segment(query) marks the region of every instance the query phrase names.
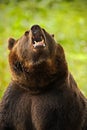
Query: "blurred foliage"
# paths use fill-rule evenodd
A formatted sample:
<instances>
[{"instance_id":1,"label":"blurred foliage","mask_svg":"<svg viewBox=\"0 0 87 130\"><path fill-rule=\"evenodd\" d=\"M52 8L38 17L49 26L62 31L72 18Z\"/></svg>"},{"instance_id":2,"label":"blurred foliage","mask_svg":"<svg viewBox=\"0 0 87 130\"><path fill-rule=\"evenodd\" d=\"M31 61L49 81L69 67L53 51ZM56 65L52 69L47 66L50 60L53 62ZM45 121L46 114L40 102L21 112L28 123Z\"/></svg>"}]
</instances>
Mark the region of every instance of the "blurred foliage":
<instances>
[{"instance_id":1,"label":"blurred foliage","mask_svg":"<svg viewBox=\"0 0 87 130\"><path fill-rule=\"evenodd\" d=\"M11 78L8 62L8 52L9 54L7 47L8 46L7 41L9 37L13 37L17 39L18 38L23 35L25 31L29 29L31 25L35 24L39 24L40 25L44 28L50 33L55 34L55 39L59 42L61 43L65 50L66 58L68 63L69 69L74 76L74 77L77 82L79 87L87 97L87 1L85 0L45 0L31 0L33 1L27 0L26 1L20 0L0 0L0 97L2 96L4 91L8 85L10 81L10 76Z\"/></svg>"}]
</instances>

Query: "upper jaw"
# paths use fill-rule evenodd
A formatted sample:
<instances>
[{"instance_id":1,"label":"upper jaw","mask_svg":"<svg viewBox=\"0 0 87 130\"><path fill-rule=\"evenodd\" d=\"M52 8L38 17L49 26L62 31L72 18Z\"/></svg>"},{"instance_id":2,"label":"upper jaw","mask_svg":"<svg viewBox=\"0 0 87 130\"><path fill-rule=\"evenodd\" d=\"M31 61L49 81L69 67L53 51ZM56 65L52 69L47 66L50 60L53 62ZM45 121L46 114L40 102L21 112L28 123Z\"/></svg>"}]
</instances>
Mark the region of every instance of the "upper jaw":
<instances>
[{"instance_id":1,"label":"upper jaw","mask_svg":"<svg viewBox=\"0 0 87 130\"><path fill-rule=\"evenodd\" d=\"M31 27L32 38L32 42L34 49L39 48L44 48L46 46L44 34L43 30L39 27L41 26L35 25Z\"/></svg>"}]
</instances>

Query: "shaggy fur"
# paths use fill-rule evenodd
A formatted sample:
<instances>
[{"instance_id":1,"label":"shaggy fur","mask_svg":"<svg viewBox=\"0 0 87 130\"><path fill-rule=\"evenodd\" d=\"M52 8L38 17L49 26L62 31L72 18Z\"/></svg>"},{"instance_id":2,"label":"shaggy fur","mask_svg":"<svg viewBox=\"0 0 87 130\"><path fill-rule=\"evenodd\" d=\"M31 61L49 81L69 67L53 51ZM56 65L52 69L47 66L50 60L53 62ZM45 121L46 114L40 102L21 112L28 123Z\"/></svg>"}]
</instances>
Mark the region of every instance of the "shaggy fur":
<instances>
[{"instance_id":1,"label":"shaggy fur","mask_svg":"<svg viewBox=\"0 0 87 130\"><path fill-rule=\"evenodd\" d=\"M33 25L30 30L25 32L23 36L20 39L16 40L12 38L9 39L9 43L8 47L10 51L9 56L9 62L12 75L12 78L10 83L4 95L0 104L0 130L87 130L86 122L87 110L87 103L86 99L82 94L72 76L68 70L67 62L66 61L64 51L61 45L56 43L54 39L54 35L51 35L39 26L37 25Z\"/></svg>"}]
</instances>

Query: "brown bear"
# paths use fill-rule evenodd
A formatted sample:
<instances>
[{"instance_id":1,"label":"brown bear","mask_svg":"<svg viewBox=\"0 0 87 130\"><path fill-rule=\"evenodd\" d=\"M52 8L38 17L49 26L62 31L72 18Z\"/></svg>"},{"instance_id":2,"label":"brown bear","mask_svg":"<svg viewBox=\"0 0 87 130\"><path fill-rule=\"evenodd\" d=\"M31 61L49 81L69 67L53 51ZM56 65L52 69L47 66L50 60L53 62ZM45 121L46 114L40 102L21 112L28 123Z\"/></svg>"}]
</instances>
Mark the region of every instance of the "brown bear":
<instances>
[{"instance_id":1,"label":"brown bear","mask_svg":"<svg viewBox=\"0 0 87 130\"><path fill-rule=\"evenodd\" d=\"M87 110L87 103L86 99L80 91L70 72L69 73L67 63L66 61L64 51L61 45L56 43L53 36L48 33L38 25L33 25L30 29L30 30L25 32L23 36L17 40L10 38L8 47L10 51L9 56L9 62L12 75L11 81L4 95L0 104L0 130L87 130L86 122Z\"/></svg>"}]
</instances>

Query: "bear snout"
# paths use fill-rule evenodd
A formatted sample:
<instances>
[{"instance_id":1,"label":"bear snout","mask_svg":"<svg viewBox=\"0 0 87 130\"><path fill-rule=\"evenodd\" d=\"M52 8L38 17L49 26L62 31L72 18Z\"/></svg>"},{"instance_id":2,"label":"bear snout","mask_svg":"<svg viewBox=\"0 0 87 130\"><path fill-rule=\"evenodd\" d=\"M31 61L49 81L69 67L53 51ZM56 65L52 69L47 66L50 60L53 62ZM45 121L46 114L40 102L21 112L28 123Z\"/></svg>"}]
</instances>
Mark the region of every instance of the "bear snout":
<instances>
[{"instance_id":1,"label":"bear snout","mask_svg":"<svg viewBox=\"0 0 87 130\"><path fill-rule=\"evenodd\" d=\"M45 40L42 29L41 28L39 25L33 25L31 28L32 37L32 41L34 48L40 48L45 47Z\"/></svg>"}]
</instances>

